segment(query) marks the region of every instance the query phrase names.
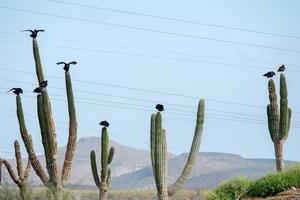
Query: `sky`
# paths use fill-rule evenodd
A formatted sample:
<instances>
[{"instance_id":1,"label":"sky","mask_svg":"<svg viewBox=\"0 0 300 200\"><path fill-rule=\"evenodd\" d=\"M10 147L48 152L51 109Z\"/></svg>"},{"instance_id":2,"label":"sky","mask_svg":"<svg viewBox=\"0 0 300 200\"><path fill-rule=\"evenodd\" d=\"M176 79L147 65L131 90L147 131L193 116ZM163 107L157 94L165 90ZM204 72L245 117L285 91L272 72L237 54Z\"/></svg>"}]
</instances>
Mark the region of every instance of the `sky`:
<instances>
[{"instance_id":1,"label":"sky","mask_svg":"<svg viewBox=\"0 0 300 200\"><path fill-rule=\"evenodd\" d=\"M299 76L300 32L299 1L244 0L176 1L172 0L158 1L119 0L111 1L28 0L24 1L0 1L1 38L0 43L0 157L13 157L13 140L21 140L16 116L15 96L5 92L13 87L21 87L25 90L22 99L28 129L33 138L35 148L38 155L43 152L37 119L35 94L31 92L37 85L30 37L28 33L19 31L26 29L46 29L44 33L39 33L38 40L45 77L49 82L48 90L50 95L57 133L59 147L66 144L68 135L68 119L64 80L64 71L55 62L76 60L78 64L71 69L79 129L78 139L91 136L100 136L99 121L106 120L110 122L109 132L111 139L119 143L140 149L149 150L149 137L150 117L157 102L164 104L163 122L167 135L168 150L176 154L188 152L193 138L198 100L204 98L206 105L205 122L200 150L208 152L222 152L238 154L248 158L274 158L274 151L267 125L266 107L268 103L267 79L262 76L266 71L277 70L279 65L285 64L289 96L289 105L293 111L291 130L284 147L284 157L289 160L300 161L299 153L300 135L300 111ZM273 78L278 86L280 76Z\"/></svg>"}]
</instances>

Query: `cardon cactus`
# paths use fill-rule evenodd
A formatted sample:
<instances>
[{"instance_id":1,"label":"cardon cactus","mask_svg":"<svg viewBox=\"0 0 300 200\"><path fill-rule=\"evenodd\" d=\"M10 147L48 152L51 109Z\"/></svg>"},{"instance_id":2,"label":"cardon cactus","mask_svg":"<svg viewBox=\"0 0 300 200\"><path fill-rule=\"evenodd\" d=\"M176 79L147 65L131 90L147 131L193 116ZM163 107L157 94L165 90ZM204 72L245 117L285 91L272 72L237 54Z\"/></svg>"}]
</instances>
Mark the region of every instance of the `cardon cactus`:
<instances>
[{"instance_id":1,"label":"cardon cactus","mask_svg":"<svg viewBox=\"0 0 300 200\"><path fill-rule=\"evenodd\" d=\"M35 34L32 40L33 46L33 53L35 62L35 66L39 87L42 88L40 92L37 96L37 111L43 147L44 149L46 164L48 175L45 172L40 162L37 157L33 147L33 143L27 130L24 116L20 94L17 94L16 98L17 110L17 114L21 135L27 151L32 167L45 186L49 188L55 200L61 200L63 195L63 188L68 182L70 174L72 162L74 156L77 134L77 124L71 78L69 71L65 70L65 78L69 118L69 134L65 157L62 169L59 168L58 162L57 143L55 127L51 107L50 100L48 95L47 88L42 85L46 83L44 76L40 58L38 45Z\"/></svg>"},{"instance_id":2,"label":"cardon cactus","mask_svg":"<svg viewBox=\"0 0 300 200\"><path fill-rule=\"evenodd\" d=\"M99 178L97 166L96 161L95 151L91 151L90 154L91 168L93 176L95 183L99 190L99 199L101 200L105 200L107 199L107 195L110 184L111 176L111 170L109 167L113 159L114 153L114 147L109 148L109 140L107 127L103 127L102 129L101 140L101 174L100 178Z\"/></svg>"},{"instance_id":3,"label":"cardon cactus","mask_svg":"<svg viewBox=\"0 0 300 200\"><path fill-rule=\"evenodd\" d=\"M28 188L27 182L29 174L30 168L30 163L29 158L27 164L27 165L24 172L23 168L23 164L21 155L20 148L18 141L16 140L14 143L15 153L17 168L18 178L16 175L13 170L11 165L8 161L4 159L0 159L0 182L1 184L1 179L2 165L4 165L6 167L11 178L19 188L20 194L22 200L29 200L29 199L27 191L27 186Z\"/></svg>"},{"instance_id":4,"label":"cardon cactus","mask_svg":"<svg viewBox=\"0 0 300 200\"><path fill-rule=\"evenodd\" d=\"M188 159L181 174L174 184L168 187L168 179L167 181L168 173L168 157L166 136L166 132L162 126L162 112L153 113L151 117L150 137L151 145L150 143L151 155L151 159L154 177L156 185L157 191L157 195L159 200L167 200L169 196L174 195L182 186L186 181L192 172L192 168L198 156L204 121L204 113L205 105L204 100L200 100L198 105L197 118L196 126L193 140Z\"/></svg>"},{"instance_id":5,"label":"cardon cactus","mask_svg":"<svg viewBox=\"0 0 300 200\"><path fill-rule=\"evenodd\" d=\"M279 112L277 101L277 97L275 85L274 80L270 79L268 84L269 96L270 103L267 107L268 124L268 128L270 133L271 138L274 144L276 161L276 166L278 173L284 169L283 150L283 145L288 136L289 131L290 127L292 111L288 106L288 100L287 98L288 94L286 81L285 77L282 72L280 75L280 110Z\"/></svg>"}]
</instances>

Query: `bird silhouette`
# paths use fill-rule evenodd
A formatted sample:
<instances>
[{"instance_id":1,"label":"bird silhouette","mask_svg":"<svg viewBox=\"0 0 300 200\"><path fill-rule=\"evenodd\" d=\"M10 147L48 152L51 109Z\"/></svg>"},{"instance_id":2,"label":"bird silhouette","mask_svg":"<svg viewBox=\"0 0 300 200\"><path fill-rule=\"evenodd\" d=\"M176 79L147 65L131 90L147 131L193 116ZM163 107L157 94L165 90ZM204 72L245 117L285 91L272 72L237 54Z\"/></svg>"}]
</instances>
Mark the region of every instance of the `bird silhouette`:
<instances>
[{"instance_id":1,"label":"bird silhouette","mask_svg":"<svg viewBox=\"0 0 300 200\"><path fill-rule=\"evenodd\" d=\"M45 88L48 86L48 80L45 80L40 82L40 87Z\"/></svg>"},{"instance_id":2,"label":"bird silhouette","mask_svg":"<svg viewBox=\"0 0 300 200\"><path fill-rule=\"evenodd\" d=\"M264 76L268 78L272 78L276 73L272 71L270 71L266 73L262 76Z\"/></svg>"},{"instance_id":3,"label":"bird silhouette","mask_svg":"<svg viewBox=\"0 0 300 200\"><path fill-rule=\"evenodd\" d=\"M32 30L28 29L29 30L22 30L25 31L31 32L30 36L34 39L35 38L37 37L38 32L43 32L46 30L35 30L37 29Z\"/></svg>"},{"instance_id":4,"label":"bird silhouette","mask_svg":"<svg viewBox=\"0 0 300 200\"><path fill-rule=\"evenodd\" d=\"M102 121L98 124L105 127L109 127L109 123L105 120L106 121Z\"/></svg>"},{"instance_id":5,"label":"bird silhouette","mask_svg":"<svg viewBox=\"0 0 300 200\"><path fill-rule=\"evenodd\" d=\"M161 104L157 104L155 108L159 111L162 112L160 111L164 111L164 106Z\"/></svg>"},{"instance_id":6,"label":"bird silhouette","mask_svg":"<svg viewBox=\"0 0 300 200\"><path fill-rule=\"evenodd\" d=\"M278 72L284 72L285 70L285 66L283 65L281 65L278 70Z\"/></svg>"},{"instance_id":7,"label":"bird silhouette","mask_svg":"<svg viewBox=\"0 0 300 200\"><path fill-rule=\"evenodd\" d=\"M14 94L18 95L21 94L23 94L23 90L20 88L13 88L8 91L7 92L8 94L11 90Z\"/></svg>"},{"instance_id":8,"label":"bird silhouette","mask_svg":"<svg viewBox=\"0 0 300 200\"><path fill-rule=\"evenodd\" d=\"M36 93L41 93L42 91L42 87L38 87L34 89L33 92Z\"/></svg>"},{"instance_id":9,"label":"bird silhouette","mask_svg":"<svg viewBox=\"0 0 300 200\"><path fill-rule=\"evenodd\" d=\"M63 68L66 72L69 71L70 65L73 64L71 65L75 65L78 63L76 61L72 61L68 63L64 62L59 62L55 64L59 65L64 64L64 67Z\"/></svg>"}]
</instances>

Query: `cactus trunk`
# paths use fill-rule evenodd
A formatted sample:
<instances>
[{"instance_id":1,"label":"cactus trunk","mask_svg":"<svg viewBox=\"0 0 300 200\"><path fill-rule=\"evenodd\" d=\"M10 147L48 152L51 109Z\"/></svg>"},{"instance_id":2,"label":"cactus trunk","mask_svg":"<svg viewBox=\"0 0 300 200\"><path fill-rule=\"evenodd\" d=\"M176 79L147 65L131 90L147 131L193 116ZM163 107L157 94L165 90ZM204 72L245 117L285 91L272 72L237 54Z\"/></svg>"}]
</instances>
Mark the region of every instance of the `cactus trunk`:
<instances>
[{"instance_id":1,"label":"cactus trunk","mask_svg":"<svg viewBox=\"0 0 300 200\"><path fill-rule=\"evenodd\" d=\"M268 125L269 132L272 140L274 144L276 161L276 168L278 172L284 171L283 149L283 145L288 136L290 125L292 112L288 105L288 101L287 96L288 96L286 80L284 75L282 72L280 75L280 112L279 110L277 101L277 97L274 79L270 79L268 84L269 96L270 103L267 107Z\"/></svg>"},{"instance_id":2,"label":"cactus trunk","mask_svg":"<svg viewBox=\"0 0 300 200\"><path fill-rule=\"evenodd\" d=\"M200 100L198 106L197 118L195 131L193 140L188 159L183 170L181 174L177 180L172 186L168 188L168 163L167 152L166 131L162 127L162 115L160 111L151 115L150 137L151 159L152 167L157 190L157 196L159 200L167 200L171 196L175 194L182 186L186 181L192 172L192 168L198 156L203 128L204 120L204 108L205 110L204 100Z\"/></svg>"},{"instance_id":3,"label":"cactus trunk","mask_svg":"<svg viewBox=\"0 0 300 200\"><path fill-rule=\"evenodd\" d=\"M280 172L284 170L284 166L283 153L283 141L279 141L275 143L274 142L275 151L276 163L276 167L277 171L279 171Z\"/></svg>"},{"instance_id":4,"label":"cactus trunk","mask_svg":"<svg viewBox=\"0 0 300 200\"><path fill-rule=\"evenodd\" d=\"M109 142L108 131L106 127L102 127L101 140L101 175L99 178L98 172L95 151L91 151L90 155L91 167L92 172L95 183L98 188L99 192L99 199L102 200L107 200L107 194L109 189L111 176L111 171L109 167L113 159L114 153L114 149L112 146L109 150Z\"/></svg>"}]
</instances>

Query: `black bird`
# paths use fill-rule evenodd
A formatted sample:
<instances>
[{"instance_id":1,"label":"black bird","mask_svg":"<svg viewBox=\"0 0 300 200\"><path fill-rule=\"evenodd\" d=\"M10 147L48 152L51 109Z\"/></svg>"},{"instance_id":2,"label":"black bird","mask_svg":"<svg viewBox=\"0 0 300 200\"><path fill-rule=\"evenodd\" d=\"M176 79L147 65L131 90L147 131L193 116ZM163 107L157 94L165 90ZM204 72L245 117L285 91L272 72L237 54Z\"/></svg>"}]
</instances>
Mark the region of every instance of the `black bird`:
<instances>
[{"instance_id":1,"label":"black bird","mask_svg":"<svg viewBox=\"0 0 300 200\"><path fill-rule=\"evenodd\" d=\"M13 88L8 91L7 92L7 93L11 91L15 94L17 95L22 94L23 94L23 90L20 88Z\"/></svg>"},{"instance_id":2,"label":"black bird","mask_svg":"<svg viewBox=\"0 0 300 200\"><path fill-rule=\"evenodd\" d=\"M284 72L285 70L285 66L283 65L281 65L278 70L278 72Z\"/></svg>"},{"instance_id":3,"label":"black bird","mask_svg":"<svg viewBox=\"0 0 300 200\"><path fill-rule=\"evenodd\" d=\"M106 121L102 121L98 124L105 127L109 127L109 123L105 120Z\"/></svg>"},{"instance_id":4,"label":"black bird","mask_svg":"<svg viewBox=\"0 0 300 200\"><path fill-rule=\"evenodd\" d=\"M64 62L59 62L55 64L59 65L64 64L64 67L63 68L66 72L69 71L70 65L73 64L71 65L75 65L78 63L76 61L72 61L68 63Z\"/></svg>"},{"instance_id":5,"label":"black bird","mask_svg":"<svg viewBox=\"0 0 300 200\"><path fill-rule=\"evenodd\" d=\"M33 39L37 37L38 32L43 32L46 30L35 30L37 29L32 30L28 29L29 30L22 30L24 31L28 31L32 33L30 35Z\"/></svg>"},{"instance_id":6,"label":"black bird","mask_svg":"<svg viewBox=\"0 0 300 200\"><path fill-rule=\"evenodd\" d=\"M41 93L43 88L42 87L38 87L34 89L33 92L36 93Z\"/></svg>"},{"instance_id":7,"label":"black bird","mask_svg":"<svg viewBox=\"0 0 300 200\"><path fill-rule=\"evenodd\" d=\"M45 80L40 82L40 87L45 88L48 86L48 80Z\"/></svg>"},{"instance_id":8,"label":"black bird","mask_svg":"<svg viewBox=\"0 0 300 200\"><path fill-rule=\"evenodd\" d=\"M164 106L161 104L157 104L155 108L159 111L162 112L160 111L164 111Z\"/></svg>"},{"instance_id":9,"label":"black bird","mask_svg":"<svg viewBox=\"0 0 300 200\"><path fill-rule=\"evenodd\" d=\"M268 78L272 78L275 74L275 72L271 71L268 72L263 75L264 76Z\"/></svg>"}]
</instances>

